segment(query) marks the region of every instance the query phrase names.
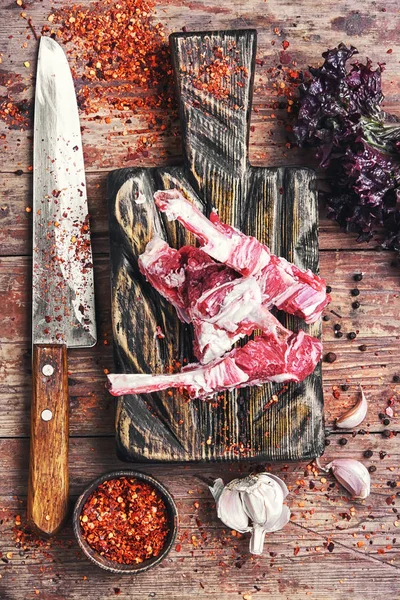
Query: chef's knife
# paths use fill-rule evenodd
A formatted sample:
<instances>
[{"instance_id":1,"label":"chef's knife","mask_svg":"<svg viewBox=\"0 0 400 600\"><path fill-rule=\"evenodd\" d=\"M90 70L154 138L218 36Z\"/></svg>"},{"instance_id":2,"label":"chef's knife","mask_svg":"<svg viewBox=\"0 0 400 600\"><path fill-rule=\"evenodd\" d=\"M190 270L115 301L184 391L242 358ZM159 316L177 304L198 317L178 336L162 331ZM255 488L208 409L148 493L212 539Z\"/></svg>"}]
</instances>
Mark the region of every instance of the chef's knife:
<instances>
[{"instance_id":1,"label":"chef's knife","mask_svg":"<svg viewBox=\"0 0 400 600\"><path fill-rule=\"evenodd\" d=\"M41 36L38 59L35 99L34 127L33 240L33 304L32 327L33 351L33 388L31 414L31 439L28 496L28 520L39 533L52 536L61 526L68 513L68 386L67 347L90 347L96 343L93 270L81 135L76 98L72 78L66 57L60 46L50 38Z\"/></svg>"}]
</instances>

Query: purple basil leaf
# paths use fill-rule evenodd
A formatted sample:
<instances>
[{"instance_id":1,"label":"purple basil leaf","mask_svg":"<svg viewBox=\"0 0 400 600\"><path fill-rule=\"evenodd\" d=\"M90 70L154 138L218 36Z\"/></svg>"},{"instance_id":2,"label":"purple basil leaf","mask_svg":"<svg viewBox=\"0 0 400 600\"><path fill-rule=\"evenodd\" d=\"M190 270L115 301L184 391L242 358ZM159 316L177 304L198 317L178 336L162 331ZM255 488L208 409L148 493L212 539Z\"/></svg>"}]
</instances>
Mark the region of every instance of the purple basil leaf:
<instances>
[{"instance_id":1,"label":"purple basil leaf","mask_svg":"<svg viewBox=\"0 0 400 600\"><path fill-rule=\"evenodd\" d=\"M328 207L328 216L334 219L348 231L355 231L359 233L358 241L369 241L382 226L385 232L383 247L400 250L400 118L385 112L381 106L384 98L381 88L381 77L384 67L380 64L374 70L370 60L363 64L356 60L349 68L347 63L357 52L356 48L341 45L324 53L325 63L319 68L310 68L311 79L300 86L300 95L298 117L294 130L299 146L315 147L320 166L329 169L334 182L331 194L324 194Z\"/></svg>"}]
</instances>

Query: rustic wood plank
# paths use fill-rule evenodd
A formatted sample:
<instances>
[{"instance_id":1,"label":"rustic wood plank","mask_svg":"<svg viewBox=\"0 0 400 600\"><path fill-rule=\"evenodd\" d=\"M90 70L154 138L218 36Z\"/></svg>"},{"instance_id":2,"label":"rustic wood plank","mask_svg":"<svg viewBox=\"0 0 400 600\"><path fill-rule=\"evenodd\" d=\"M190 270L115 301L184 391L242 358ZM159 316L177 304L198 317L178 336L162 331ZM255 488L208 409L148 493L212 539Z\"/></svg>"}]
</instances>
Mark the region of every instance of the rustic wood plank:
<instances>
[{"instance_id":1,"label":"rustic wood plank","mask_svg":"<svg viewBox=\"0 0 400 600\"><path fill-rule=\"evenodd\" d=\"M378 414L386 408L388 399L399 391L399 384L393 383L393 375L400 374L399 337L396 321L400 303L398 291L399 283L399 270L390 266L395 254L370 252L354 253L321 253L321 272L334 286L332 294L333 301L327 312L331 320L323 323L324 352L333 351L339 356L334 364L323 363L324 391L327 423L330 427L334 419L340 415L343 407L355 399L356 384L361 382L372 398L368 422L372 432L384 428ZM31 386L30 297L30 282L31 270L29 257L0 258L0 304L3 308L0 318L0 429L3 436L28 435ZM115 401L106 390L104 369L114 369L111 351L111 334L108 257L98 257L95 261L95 280L98 311L99 343L92 349L69 349L70 426L72 435L103 435L112 433ZM361 308L357 310L352 309L350 290L356 285L351 276L357 272L365 272L364 280L359 283ZM341 392L341 398L335 399L332 395L332 386L351 383L349 392ZM340 340L334 337L333 325L341 323L344 336ZM360 332L355 340L347 340L346 334L356 330ZM400 429L398 420L393 420L391 427ZM368 347L364 353L358 349L363 343ZM329 310L335 310L342 318L335 317Z\"/></svg>"},{"instance_id":2,"label":"rustic wood plank","mask_svg":"<svg viewBox=\"0 0 400 600\"><path fill-rule=\"evenodd\" d=\"M183 23L189 32L210 29L254 27L259 30L258 59L252 124L254 128L250 140L250 158L252 163L259 166L272 165L305 166L310 164L310 157L306 153L288 149L287 116L286 108L279 109L279 101L285 101L285 92L279 87L280 77L276 72L276 66L296 63L296 68L304 69L321 61L321 52L341 42L357 44L362 58L369 57L375 61L386 61L387 69L384 75L384 87L387 110L397 112L400 94L397 82L397 69L399 58L397 0L385 2L385 11L373 0L367 0L359 7L349 7L346 0L320 6L316 21L313 7L309 0L302 0L290 6L283 0L272 0L266 12L264 0L253 0L249 3L234 2L228 7L222 7L217 0L199 1L195 5L177 0L170 0L162 4L157 4L157 17L165 26L167 34L182 29ZM158 136L147 157L131 160L131 148L136 146L141 136L150 134L144 112L133 116L131 125L126 126L126 115L111 114L111 123L106 123L103 119L93 120L94 115L81 115L84 128L83 139L87 170L108 169L118 166L162 166L180 158L181 153L179 136L163 134ZM11 91L16 100L31 99L33 95L33 80L37 46L25 19L20 17L21 7L7 0L0 0L0 10L6 15L0 31L1 43L0 50L3 54L2 69L5 81L11 77ZM7 138L0 144L4 150L1 171L12 172L20 168L26 171L31 164L31 145L28 140L29 130L9 129L0 121L0 136L3 132ZM27 12L39 32L47 17L63 4L62 0L51 3L31 3ZM286 52L282 50L282 40L289 40L290 46ZM26 61L31 64L28 70L22 65ZM91 0L83 0L82 5L89 5ZM173 133L179 132L177 123ZM25 41L28 47L20 48ZM138 90L138 94L143 95L143 90Z\"/></svg>"},{"instance_id":3,"label":"rustic wood plank","mask_svg":"<svg viewBox=\"0 0 400 600\"><path fill-rule=\"evenodd\" d=\"M114 598L118 589L121 599L156 597L168 600L185 600L193 595L228 600L250 594L252 598L304 600L307 595L321 600L379 598L384 594L395 598L400 595L396 566L398 550L386 550L396 536L395 515L385 501L385 480L398 479L399 456L391 452L381 461L376 453L398 439L387 441L376 435L351 437L344 449L336 443L341 434L333 436L329 452L343 452L360 459L371 438L377 446L372 460L378 468L375 480L383 485L370 496L375 509L358 513L348 521L334 522L336 511L349 513L347 500L326 500L320 511L320 496L307 492L307 506L295 508L299 524L314 525L319 517L323 525L313 533L290 526L267 543L267 553L260 561L249 558L245 537L223 546L220 526L208 512L205 498L201 500L201 520L206 523L208 539L199 549L184 540L181 553L173 553L163 568L138 578L121 578L98 571L78 554L76 546L29 549L21 557L10 529L25 500L14 495L26 492L28 441L2 441L2 456L14 454L13 462L2 460L2 481L10 484L0 497L3 521L0 552L14 552L8 564L1 563L0 596L6 600L42 598L46 600L93 598L99 589L103 600ZM277 102L286 101L271 70L289 55L299 69L320 62L320 52L342 41L357 45L362 55L388 64L383 79L387 110L399 114L398 64L400 59L398 1L389 0L382 5L371 0L350 5L344 0L317 6L308 0L289 3L283 0L236 2L224 6L215 0L199 1L170 0L158 5L158 18L166 24L168 32L181 29L183 22L189 31L223 27L259 27L259 58L264 64L257 64L249 157L254 165L312 165L312 155L285 147L288 141L286 108L277 108ZM355 322L361 333L355 342L333 339L332 321L324 325L325 348L338 353L338 362L324 366L327 425L355 398L354 384L336 400L332 395L332 386L350 379L363 381L372 402L367 421L372 432L383 428L378 416L398 387L390 381L399 370L397 333L391 335L399 313L394 295L398 289L398 277L390 266L391 256L359 251L340 261L337 255L321 252L321 269L334 288L334 304L342 308L346 332ZM0 265L1 290L0 429L2 436L27 435L30 400L29 313L29 262L16 259ZM128 129L123 118L111 113L111 123L83 118L88 177L90 210L93 215L94 250L108 253L104 195L95 185L104 181L108 166L164 165L180 160L180 136L161 135L146 158L133 159L129 147L135 147L140 136L149 134L145 113L136 115ZM0 181L1 206L8 204L8 217L0 210L0 255L30 254L29 213L24 212L30 201L31 130L10 130L0 121L1 173L8 173ZM72 392L71 432L75 435L106 434L112 431L114 402L103 389L103 368L111 366L110 346L101 345L92 351L71 356L71 370L78 375L70 388ZM16 2L0 0L0 51L2 55L0 85L11 79L11 91L17 100L32 97L36 44ZM185 530L201 539L189 490L198 488L197 472L204 473L204 466L172 471L149 466L176 494ZM80 458L73 477L75 494L94 476L121 463L115 462L112 439L94 444L79 440L72 456ZM357 245L353 236L343 236L335 224L324 220L322 208L320 223L320 248L333 249L371 249L371 245ZM366 270L372 277L358 316L348 311L352 268ZM49 1L28 3L26 11L38 30L62 0ZM363 526L381 532L365 542L365 547L357 548ZM100 301L108 292L107 271L100 287ZM323 546L328 537L335 539L335 550L330 554ZM364 355L356 351L361 338L370 348ZM69 545L73 538L69 527L60 536ZM209 475L222 475L220 467L212 466ZM100 302L100 320L105 322L105 306ZM288 51L282 52L282 40L291 42ZM5 303L8 287L15 302ZM25 170L22 178L10 174L17 169ZM389 429L398 429L397 420L393 419ZM368 325L376 323L378 338ZM386 551L389 555L376 555L376 548ZM294 547L301 547L298 555L294 557ZM10 274L16 271L15 285ZM0 95L10 88L0 87ZM102 325L102 335L110 331ZM30 60L29 70L22 64ZM97 456L95 468L91 460Z\"/></svg>"},{"instance_id":4,"label":"rustic wood plank","mask_svg":"<svg viewBox=\"0 0 400 600\"><path fill-rule=\"evenodd\" d=\"M352 502L341 487L328 488L332 480L329 475L304 475L306 465L302 463L273 464L273 472L284 478L290 489L289 502L292 513L292 520L284 530L267 536L263 558L252 557L247 553L248 536L234 536L218 521L206 481L219 476L229 479L248 472L253 466L225 465L147 465L146 470L167 485L175 498L181 519L177 542L181 545L179 553L175 548L158 570L133 578L104 573L86 561L74 541L70 525L52 542L36 547L35 538L28 538L20 548L16 547L17 533L25 524L27 464L27 440L0 441L0 451L3 458L0 468L1 525L0 552L12 554L3 568L0 584L12 595L5 598L20 599L11 593L17 580L19 588L26 590L27 598L35 598L35 588L43 598L93 598L93 587L102 589L102 600L115 597L114 588L120 588L122 598L132 599L132 585L135 585L135 597L150 597L153 592L162 599L189 598L195 593L203 597L228 599L249 593L255 598L282 597L304 598L307 591L320 600L327 600L333 597L368 598L375 600L383 589L390 589L394 596L400 592L400 583L396 574L400 564L398 545L393 539L397 517L393 509L398 503L386 482L399 473L387 470L398 463L399 454L397 441L359 435L356 450L352 445L329 447L323 462L336 456L361 458L364 449L372 449L375 455L367 462L378 466L373 476L371 496L364 502ZM90 480L104 471L122 465L113 456L113 440L71 440L71 487L74 498ZM388 454L382 461L377 456L383 448ZM22 526L15 526L15 515L20 515ZM333 552L326 549L329 542L333 542ZM161 574L163 585L158 583ZM311 479L315 487L310 489Z\"/></svg>"},{"instance_id":5,"label":"rustic wood plank","mask_svg":"<svg viewBox=\"0 0 400 600\"><path fill-rule=\"evenodd\" d=\"M175 74L182 127L185 159L183 168L140 170L123 169L110 174L109 188L112 277L112 312L117 372L158 372L170 367L174 360L194 362L187 325L182 325L173 309L155 293L139 273L137 259L154 235L162 236L175 248L190 243L189 235L176 223L171 223L157 212L153 199L155 189L179 188L207 215L215 205L222 220L267 244L273 252L295 262L300 267L318 272L317 203L314 172L304 169L263 169L250 167L248 160L248 139L256 47L256 32L252 30L174 34L171 38L171 55ZM283 386L267 385L226 392L220 401L212 403L196 400L184 404L179 393L170 394L166 391L150 395L127 395L118 400L117 429L118 451L125 460L216 460L247 459L255 456L277 460L316 457L323 451L323 397L320 366L304 382L290 384L282 391L281 402L264 411L264 407ZM320 322L309 327L296 318L284 315L283 324L295 331L302 327L317 338L321 333ZM214 81L207 75L222 62L231 74L218 83L224 93L214 90ZM156 327L161 325L166 337L161 344L155 337Z\"/></svg>"},{"instance_id":6,"label":"rustic wood plank","mask_svg":"<svg viewBox=\"0 0 400 600\"><path fill-rule=\"evenodd\" d=\"M18 256L31 254L32 248L32 213L25 211L30 209L32 204L32 175L26 173L21 176L13 174L7 174L0 186L0 256ZM103 254L109 252L109 231L108 212L106 200L106 172L88 172L87 177L87 189L93 249L93 254ZM344 234L336 222L326 218L326 209L321 203L319 211L319 244L320 250L352 250L360 251L374 249L376 243L373 239L370 243L357 243L357 234Z\"/></svg>"}]
</instances>

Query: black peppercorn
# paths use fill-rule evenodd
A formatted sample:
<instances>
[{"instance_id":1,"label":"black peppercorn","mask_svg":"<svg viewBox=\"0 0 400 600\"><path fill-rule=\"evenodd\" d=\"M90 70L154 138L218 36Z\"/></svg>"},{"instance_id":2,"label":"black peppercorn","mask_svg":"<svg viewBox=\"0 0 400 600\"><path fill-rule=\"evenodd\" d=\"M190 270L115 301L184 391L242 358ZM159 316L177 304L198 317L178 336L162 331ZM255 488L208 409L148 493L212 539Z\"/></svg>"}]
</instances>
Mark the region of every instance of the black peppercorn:
<instances>
[{"instance_id":1,"label":"black peppercorn","mask_svg":"<svg viewBox=\"0 0 400 600\"><path fill-rule=\"evenodd\" d=\"M354 280L358 282L362 280L363 278L363 277L362 273L358 273L354 275Z\"/></svg>"},{"instance_id":2,"label":"black peppercorn","mask_svg":"<svg viewBox=\"0 0 400 600\"><path fill-rule=\"evenodd\" d=\"M348 440L345 438L340 438L339 440L339 444L343 446L347 444Z\"/></svg>"},{"instance_id":3,"label":"black peppercorn","mask_svg":"<svg viewBox=\"0 0 400 600\"><path fill-rule=\"evenodd\" d=\"M323 321L327 322L328 320L329 322L330 318L328 315L324 315L323 317Z\"/></svg>"},{"instance_id":4,"label":"black peppercorn","mask_svg":"<svg viewBox=\"0 0 400 600\"><path fill-rule=\"evenodd\" d=\"M360 308L360 302L356 301L352 303L352 305L353 309L357 309Z\"/></svg>"},{"instance_id":5,"label":"black peppercorn","mask_svg":"<svg viewBox=\"0 0 400 600\"><path fill-rule=\"evenodd\" d=\"M331 442L329 439L325 439L325 446L329 446Z\"/></svg>"},{"instance_id":6,"label":"black peppercorn","mask_svg":"<svg viewBox=\"0 0 400 600\"><path fill-rule=\"evenodd\" d=\"M344 391L348 391L349 389L349 385L345 384L343 384L342 383L341 388Z\"/></svg>"},{"instance_id":7,"label":"black peppercorn","mask_svg":"<svg viewBox=\"0 0 400 600\"><path fill-rule=\"evenodd\" d=\"M398 375L394 375L393 378L393 382L396 383L400 382L400 376Z\"/></svg>"},{"instance_id":8,"label":"black peppercorn","mask_svg":"<svg viewBox=\"0 0 400 600\"><path fill-rule=\"evenodd\" d=\"M371 450L366 450L364 453L364 457L367 458L371 458L373 455L373 451Z\"/></svg>"},{"instance_id":9,"label":"black peppercorn","mask_svg":"<svg viewBox=\"0 0 400 600\"><path fill-rule=\"evenodd\" d=\"M357 337L357 334L355 332L351 332L347 334L348 339L353 340Z\"/></svg>"},{"instance_id":10,"label":"black peppercorn","mask_svg":"<svg viewBox=\"0 0 400 600\"><path fill-rule=\"evenodd\" d=\"M391 488L396 488L397 486L397 485L396 481L390 481L389 483Z\"/></svg>"},{"instance_id":11,"label":"black peppercorn","mask_svg":"<svg viewBox=\"0 0 400 600\"><path fill-rule=\"evenodd\" d=\"M360 351L365 352L367 350L367 346L364 344L362 345L360 345L359 348Z\"/></svg>"},{"instance_id":12,"label":"black peppercorn","mask_svg":"<svg viewBox=\"0 0 400 600\"><path fill-rule=\"evenodd\" d=\"M383 413L379 413L378 417L380 418L378 419L382 419L381 420L385 418L385 414Z\"/></svg>"},{"instance_id":13,"label":"black peppercorn","mask_svg":"<svg viewBox=\"0 0 400 600\"><path fill-rule=\"evenodd\" d=\"M379 456L382 461L386 456L387 454L386 452L382 450L382 451L379 452Z\"/></svg>"},{"instance_id":14,"label":"black peppercorn","mask_svg":"<svg viewBox=\"0 0 400 600\"><path fill-rule=\"evenodd\" d=\"M337 358L336 354L332 352L328 352L325 356L325 361L329 363L331 363L335 362Z\"/></svg>"},{"instance_id":15,"label":"black peppercorn","mask_svg":"<svg viewBox=\"0 0 400 600\"><path fill-rule=\"evenodd\" d=\"M388 438L389 438L391 434L390 430L385 429L382 433L383 437Z\"/></svg>"},{"instance_id":16,"label":"black peppercorn","mask_svg":"<svg viewBox=\"0 0 400 600\"><path fill-rule=\"evenodd\" d=\"M391 425L390 424L390 419L386 418L384 418L383 421L382 421L385 426Z\"/></svg>"},{"instance_id":17,"label":"black peppercorn","mask_svg":"<svg viewBox=\"0 0 400 600\"><path fill-rule=\"evenodd\" d=\"M22 176L23 174L23 170L21 169L19 169L15 171L14 174L18 176Z\"/></svg>"},{"instance_id":18,"label":"black peppercorn","mask_svg":"<svg viewBox=\"0 0 400 600\"><path fill-rule=\"evenodd\" d=\"M360 293L359 289L355 288L351 290L351 295L354 296L358 296Z\"/></svg>"},{"instance_id":19,"label":"black peppercorn","mask_svg":"<svg viewBox=\"0 0 400 600\"><path fill-rule=\"evenodd\" d=\"M376 471L376 467L375 465L371 465L368 467L368 471L371 473L375 472Z\"/></svg>"},{"instance_id":20,"label":"black peppercorn","mask_svg":"<svg viewBox=\"0 0 400 600\"><path fill-rule=\"evenodd\" d=\"M336 338L340 338L343 337L343 332L339 331L335 331L335 336Z\"/></svg>"},{"instance_id":21,"label":"black peppercorn","mask_svg":"<svg viewBox=\"0 0 400 600\"><path fill-rule=\"evenodd\" d=\"M329 294L332 292L332 287L328 285L327 287L326 285L326 293Z\"/></svg>"},{"instance_id":22,"label":"black peppercorn","mask_svg":"<svg viewBox=\"0 0 400 600\"><path fill-rule=\"evenodd\" d=\"M340 325L342 324L335 324L334 326L334 330L336 331L340 331L342 326Z\"/></svg>"}]
</instances>

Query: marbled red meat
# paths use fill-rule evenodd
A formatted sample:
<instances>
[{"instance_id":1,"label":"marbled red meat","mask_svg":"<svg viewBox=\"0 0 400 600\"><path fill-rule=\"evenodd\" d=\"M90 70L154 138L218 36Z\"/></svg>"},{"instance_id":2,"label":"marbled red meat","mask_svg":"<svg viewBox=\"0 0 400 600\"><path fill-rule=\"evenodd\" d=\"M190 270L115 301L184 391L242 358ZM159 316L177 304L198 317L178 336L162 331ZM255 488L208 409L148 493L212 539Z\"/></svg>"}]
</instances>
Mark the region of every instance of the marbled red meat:
<instances>
[{"instance_id":1,"label":"marbled red meat","mask_svg":"<svg viewBox=\"0 0 400 600\"><path fill-rule=\"evenodd\" d=\"M148 245L145 252L138 258L141 271L154 288L174 305L181 319L193 323L195 338L194 348L196 357L203 363L207 363L221 356L231 348L234 343L246 335L250 335L255 328L278 335L279 331L288 332L263 305L260 288L253 277L241 277L232 269L214 261L200 249L188 246L175 251L159 238L155 238Z\"/></svg>"},{"instance_id":2,"label":"marbled red meat","mask_svg":"<svg viewBox=\"0 0 400 600\"><path fill-rule=\"evenodd\" d=\"M277 339L272 335L266 334L248 342L245 346L234 348L231 352L207 365L189 365L179 373L154 375L150 374L120 374L108 375L109 389L111 394L117 396L128 394L140 394L156 392L172 388L181 388L186 390L192 398L204 398L221 391L273 382L301 381L313 371L321 356L322 344L317 340L301 331L296 334L291 333L286 339Z\"/></svg>"},{"instance_id":3,"label":"marbled red meat","mask_svg":"<svg viewBox=\"0 0 400 600\"><path fill-rule=\"evenodd\" d=\"M192 246L185 246L177 250L172 248L161 238L155 237L147 244L145 252L139 256L138 264L142 273L153 287L176 308L179 318L183 321L189 323L191 319L190 311L192 307L205 291L215 288L240 277L234 270L222 264L217 263L202 250Z\"/></svg>"},{"instance_id":4,"label":"marbled red meat","mask_svg":"<svg viewBox=\"0 0 400 600\"><path fill-rule=\"evenodd\" d=\"M208 219L177 190L156 191L154 198L158 207L171 220L177 219L197 237L204 251L216 260L227 265L245 277L254 276L262 292L264 305L268 308L273 306L303 319L308 323L315 322L321 315L323 309L330 302L330 297L326 293L326 282L309 270L300 269L283 258L271 254L269 248L251 236L247 236L235 228L221 222L214 211Z\"/></svg>"},{"instance_id":5,"label":"marbled red meat","mask_svg":"<svg viewBox=\"0 0 400 600\"><path fill-rule=\"evenodd\" d=\"M301 331L294 333L283 327L267 309L275 306L311 322L315 321L329 301L324 280L310 272L302 270L282 258L273 255L265 245L220 221L215 213L208 219L176 190L155 193L155 200L159 208L171 219L177 219L200 240L203 249L187 246L176 251L160 238L153 239L139 258L140 270L155 289L174 305L181 320L193 324L195 336L194 350L202 364L193 364L174 374L125 374L108 376L110 392L115 395L150 393L171 388L185 388L191 397L206 397L221 391L273 382L301 381L311 373L321 357L322 347L320 341ZM256 329L262 330L262 335L240 347L231 349L233 344L241 338L252 333Z\"/></svg>"}]
</instances>

